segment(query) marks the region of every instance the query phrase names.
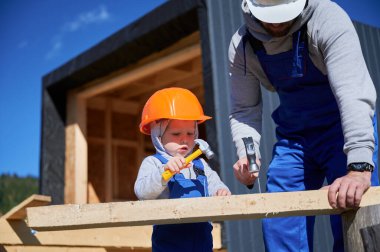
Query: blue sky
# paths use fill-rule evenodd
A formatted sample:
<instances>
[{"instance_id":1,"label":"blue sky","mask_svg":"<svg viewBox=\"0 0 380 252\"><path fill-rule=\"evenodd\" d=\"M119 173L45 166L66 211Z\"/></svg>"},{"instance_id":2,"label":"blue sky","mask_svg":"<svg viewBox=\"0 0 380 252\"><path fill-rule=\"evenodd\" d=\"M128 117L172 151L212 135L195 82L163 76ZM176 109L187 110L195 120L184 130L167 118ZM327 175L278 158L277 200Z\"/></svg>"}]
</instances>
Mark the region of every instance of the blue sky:
<instances>
[{"instance_id":1,"label":"blue sky","mask_svg":"<svg viewBox=\"0 0 380 252\"><path fill-rule=\"evenodd\" d=\"M151 0L147 1L137 0L62 0L58 1L46 0L29 1L21 0L0 0L0 7L0 166L0 174L4 173L39 176L39 154L40 142L42 76L50 72L120 29L161 4L166 0ZM352 19L380 28L380 19L378 15L380 8L380 2L375 0L349 1L337 0L336 2L345 9Z\"/></svg>"}]
</instances>

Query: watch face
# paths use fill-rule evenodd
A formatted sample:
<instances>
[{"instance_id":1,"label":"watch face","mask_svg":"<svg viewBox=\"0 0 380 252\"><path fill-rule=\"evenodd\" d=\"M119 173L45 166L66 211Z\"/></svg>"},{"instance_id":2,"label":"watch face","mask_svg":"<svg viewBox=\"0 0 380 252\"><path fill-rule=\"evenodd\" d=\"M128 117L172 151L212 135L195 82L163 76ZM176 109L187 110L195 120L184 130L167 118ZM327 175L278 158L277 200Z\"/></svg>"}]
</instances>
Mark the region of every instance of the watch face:
<instances>
[{"instance_id":1,"label":"watch face","mask_svg":"<svg viewBox=\"0 0 380 252\"><path fill-rule=\"evenodd\" d=\"M365 162L362 162L358 163L352 163L348 165L348 170L351 171L357 171L361 172L368 171L372 172L374 168L371 164Z\"/></svg>"}]
</instances>

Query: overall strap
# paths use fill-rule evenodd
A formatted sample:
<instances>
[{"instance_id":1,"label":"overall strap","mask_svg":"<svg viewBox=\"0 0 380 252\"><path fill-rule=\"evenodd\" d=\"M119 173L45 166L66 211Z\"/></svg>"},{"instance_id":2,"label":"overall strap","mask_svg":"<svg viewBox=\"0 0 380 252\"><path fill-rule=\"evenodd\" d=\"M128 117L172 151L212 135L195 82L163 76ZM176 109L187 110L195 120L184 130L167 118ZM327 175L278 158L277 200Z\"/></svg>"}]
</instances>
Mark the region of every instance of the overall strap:
<instances>
[{"instance_id":1,"label":"overall strap","mask_svg":"<svg viewBox=\"0 0 380 252\"><path fill-rule=\"evenodd\" d=\"M169 161L160 154L158 153L153 154L155 155L151 155L153 156L159 160L162 164L165 164Z\"/></svg>"},{"instance_id":2,"label":"overall strap","mask_svg":"<svg viewBox=\"0 0 380 252\"><path fill-rule=\"evenodd\" d=\"M294 78L303 77L304 75L304 66L305 48L307 51L307 24L306 22L299 30L299 31L293 34L293 62L292 75L290 75Z\"/></svg>"},{"instance_id":3,"label":"overall strap","mask_svg":"<svg viewBox=\"0 0 380 252\"><path fill-rule=\"evenodd\" d=\"M292 52L293 50L293 63L292 78L298 78L304 76L303 59L304 55L303 54L305 48L307 48L307 23L305 23L297 32L293 33ZM248 41L255 54L259 56L266 53L265 47L263 46L263 42L254 37L249 31L246 26L246 33L243 38L244 49L245 51L245 45L246 41ZM246 57L244 51L244 70L246 75Z\"/></svg>"},{"instance_id":4,"label":"overall strap","mask_svg":"<svg viewBox=\"0 0 380 252\"><path fill-rule=\"evenodd\" d=\"M200 175L205 176L205 173L203 164L201 160L201 159L198 158L193 160L193 169L196 175L197 178Z\"/></svg>"}]
</instances>

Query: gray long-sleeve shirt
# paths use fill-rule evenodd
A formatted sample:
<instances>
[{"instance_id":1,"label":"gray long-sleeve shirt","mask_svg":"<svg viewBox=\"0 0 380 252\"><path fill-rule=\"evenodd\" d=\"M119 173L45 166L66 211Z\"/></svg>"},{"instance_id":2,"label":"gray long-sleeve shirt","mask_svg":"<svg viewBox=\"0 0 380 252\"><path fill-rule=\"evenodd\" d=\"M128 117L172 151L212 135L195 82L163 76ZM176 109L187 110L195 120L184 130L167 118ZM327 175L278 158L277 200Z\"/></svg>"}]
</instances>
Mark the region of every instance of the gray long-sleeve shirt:
<instances>
[{"instance_id":1,"label":"gray long-sleeve shirt","mask_svg":"<svg viewBox=\"0 0 380 252\"><path fill-rule=\"evenodd\" d=\"M259 22L251 17L244 0L242 6L245 24L233 35L229 49L231 95L231 102L230 121L233 139L236 145L239 158L246 156L241 137L253 136L257 151L260 142L262 118L261 85L271 91L274 89L263 70L249 43L246 43L244 49L242 40L247 28L253 36L263 42L266 52L273 55L290 50L292 46L292 33L300 29L307 22L307 34L309 54L313 63L322 73L327 75L332 91L336 99L340 112L341 120L345 143L343 149L347 156L347 163L358 162L366 162L373 165L374 134L372 122L376 99L376 92L363 57L358 37L352 22L344 11L336 4L328 0L309 0L308 5L294 24L287 35L283 37L273 37L266 32Z\"/></svg>"},{"instance_id":2,"label":"gray long-sleeve shirt","mask_svg":"<svg viewBox=\"0 0 380 252\"><path fill-rule=\"evenodd\" d=\"M164 171L164 165L156 158L152 156L147 156L143 161L140 167L136 181L134 187L135 193L137 197L141 200L160 199L165 199L169 198L169 191L167 185L167 183L163 181L161 175ZM219 189L225 189L229 191L228 187L220 180L220 178L216 172L212 170L210 166L201 158L204 168L206 178L207 176L208 187L208 191L211 196L214 196ZM185 178L192 179L196 179L196 175L193 169L193 164L190 168L182 169L181 172Z\"/></svg>"}]
</instances>

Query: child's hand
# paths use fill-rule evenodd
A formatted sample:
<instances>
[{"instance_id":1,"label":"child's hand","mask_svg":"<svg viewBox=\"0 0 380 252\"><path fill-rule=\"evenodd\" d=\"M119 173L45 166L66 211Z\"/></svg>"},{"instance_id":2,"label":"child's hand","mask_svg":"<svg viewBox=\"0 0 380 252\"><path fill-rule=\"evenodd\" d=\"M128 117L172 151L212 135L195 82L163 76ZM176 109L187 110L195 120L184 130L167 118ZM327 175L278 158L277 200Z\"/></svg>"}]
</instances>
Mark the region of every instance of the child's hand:
<instances>
[{"instance_id":1,"label":"child's hand","mask_svg":"<svg viewBox=\"0 0 380 252\"><path fill-rule=\"evenodd\" d=\"M217 190L215 197L216 196L227 196L231 195L231 192L228 190L224 189L221 189Z\"/></svg>"},{"instance_id":2,"label":"child's hand","mask_svg":"<svg viewBox=\"0 0 380 252\"><path fill-rule=\"evenodd\" d=\"M184 167L186 160L185 162L185 158L181 156L176 156L172 158L171 158L166 165L165 170L169 170L173 173L179 173L182 168L186 168ZM191 164L189 164L185 167L187 167Z\"/></svg>"}]
</instances>

